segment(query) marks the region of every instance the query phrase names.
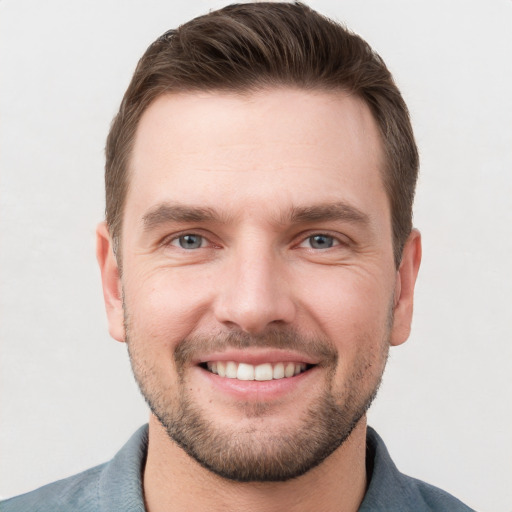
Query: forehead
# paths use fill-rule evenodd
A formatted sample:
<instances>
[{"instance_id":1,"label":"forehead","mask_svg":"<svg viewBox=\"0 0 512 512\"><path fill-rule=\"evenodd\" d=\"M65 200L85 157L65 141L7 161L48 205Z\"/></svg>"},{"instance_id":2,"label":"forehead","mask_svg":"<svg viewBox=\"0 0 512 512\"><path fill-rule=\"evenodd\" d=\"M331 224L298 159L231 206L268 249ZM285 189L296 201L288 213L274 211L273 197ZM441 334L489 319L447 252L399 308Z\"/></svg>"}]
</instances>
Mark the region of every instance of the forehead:
<instances>
[{"instance_id":1,"label":"forehead","mask_svg":"<svg viewBox=\"0 0 512 512\"><path fill-rule=\"evenodd\" d=\"M343 92L312 92L284 88L240 94L218 92L169 94L157 98L143 114L138 127L130 164L130 181L126 207L143 210L165 201L182 202L191 201L208 206L235 207L237 201L247 207L277 209L312 203L336 201L341 197L360 208L373 196L385 197L382 179L383 153L379 131L371 112L363 101Z\"/></svg>"}]
</instances>

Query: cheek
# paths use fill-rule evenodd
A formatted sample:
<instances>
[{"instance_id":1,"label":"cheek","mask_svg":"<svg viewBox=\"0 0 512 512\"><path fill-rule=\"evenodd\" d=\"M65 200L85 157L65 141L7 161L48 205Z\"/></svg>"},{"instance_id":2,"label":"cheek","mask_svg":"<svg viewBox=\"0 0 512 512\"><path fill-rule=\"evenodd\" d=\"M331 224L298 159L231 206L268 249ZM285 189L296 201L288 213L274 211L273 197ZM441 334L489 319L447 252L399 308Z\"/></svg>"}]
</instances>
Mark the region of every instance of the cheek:
<instances>
[{"instance_id":1,"label":"cheek","mask_svg":"<svg viewBox=\"0 0 512 512\"><path fill-rule=\"evenodd\" d=\"M143 279L127 280L124 288L126 313L128 313L128 327L131 332L143 338L148 343L157 343L160 348L172 348L196 328L207 306L209 299L207 291L200 281L195 279L182 279L174 269L156 273Z\"/></svg>"},{"instance_id":2,"label":"cheek","mask_svg":"<svg viewBox=\"0 0 512 512\"><path fill-rule=\"evenodd\" d=\"M389 308L393 293L392 286L382 278L383 274L376 272L374 275L348 268L340 268L335 271L307 282L314 282L315 286L302 286L302 303L308 314L327 336L336 344L352 344L354 338L363 336L370 339L379 339L379 333L381 337L389 325Z\"/></svg>"},{"instance_id":3,"label":"cheek","mask_svg":"<svg viewBox=\"0 0 512 512\"><path fill-rule=\"evenodd\" d=\"M316 279L314 289L310 287L307 294L304 294L304 306L309 320L313 322L313 329L320 328L321 332L334 346L339 356L333 383L335 388L341 393L342 401L355 390L365 394L374 389L382 373L387 359L390 324L390 307L393 294L392 287L389 283L381 278L372 278L369 274L345 268L332 273L327 280Z\"/></svg>"}]
</instances>

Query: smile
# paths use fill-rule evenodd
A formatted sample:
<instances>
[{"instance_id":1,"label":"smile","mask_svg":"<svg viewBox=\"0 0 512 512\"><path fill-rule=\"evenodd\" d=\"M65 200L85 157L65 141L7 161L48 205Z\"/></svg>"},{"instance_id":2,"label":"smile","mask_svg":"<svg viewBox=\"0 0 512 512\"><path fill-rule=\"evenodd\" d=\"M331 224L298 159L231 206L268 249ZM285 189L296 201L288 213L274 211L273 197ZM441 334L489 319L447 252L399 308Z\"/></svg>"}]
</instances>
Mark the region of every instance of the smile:
<instances>
[{"instance_id":1,"label":"smile","mask_svg":"<svg viewBox=\"0 0 512 512\"><path fill-rule=\"evenodd\" d=\"M232 361L213 361L200 366L221 377L246 381L266 381L290 378L300 374L306 371L313 366L305 363L286 362L266 363L255 365L244 363L239 363Z\"/></svg>"}]
</instances>

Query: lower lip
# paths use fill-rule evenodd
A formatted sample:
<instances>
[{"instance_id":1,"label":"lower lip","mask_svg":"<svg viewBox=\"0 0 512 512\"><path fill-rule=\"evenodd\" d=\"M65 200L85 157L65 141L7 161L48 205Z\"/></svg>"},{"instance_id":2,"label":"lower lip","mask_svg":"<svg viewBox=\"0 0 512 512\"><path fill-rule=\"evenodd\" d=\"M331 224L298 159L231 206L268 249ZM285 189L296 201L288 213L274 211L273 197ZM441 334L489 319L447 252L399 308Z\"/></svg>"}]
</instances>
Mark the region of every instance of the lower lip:
<instances>
[{"instance_id":1,"label":"lower lip","mask_svg":"<svg viewBox=\"0 0 512 512\"><path fill-rule=\"evenodd\" d=\"M238 400L260 402L276 400L288 394L298 392L304 385L317 371L316 367L311 368L300 374L292 377L265 381L246 381L224 377L220 376L202 368L196 367L199 371L202 378L206 379L209 386L222 393L230 395Z\"/></svg>"}]
</instances>

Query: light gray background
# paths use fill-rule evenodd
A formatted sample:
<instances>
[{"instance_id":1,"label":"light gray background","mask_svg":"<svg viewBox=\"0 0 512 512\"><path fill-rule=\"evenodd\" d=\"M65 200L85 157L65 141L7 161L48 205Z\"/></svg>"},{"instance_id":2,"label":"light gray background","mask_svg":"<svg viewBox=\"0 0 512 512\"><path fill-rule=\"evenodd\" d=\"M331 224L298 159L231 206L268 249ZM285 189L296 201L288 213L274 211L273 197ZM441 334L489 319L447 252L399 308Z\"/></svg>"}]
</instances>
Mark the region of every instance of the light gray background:
<instances>
[{"instance_id":1,"label":"light gray background","mask_svg":"<svg viewBox=\"0 0 512 512\"><path fill-rule=\"evenodd\" d=\"M8 497L108 460L148 415L131 376L124 346L109 339L94 252L94 225L103 218L103 147L108 128L137 60L149 43L164 31L223 3L212 1L129 1L1 0L0 5L0 144L0 339L1 343L0 496ZM414 218L424 237L424 258L418 285L413 333L408 343L393 350L381 393L370 414L370 423L382 434L400 470L443 487L480 511L512 511L511 482L512 237L512 4L511 0L407 1L358 0L344 1L310 1L311 6L341 21L366 38L387 61L410 107L423 161Z\"/></svg>"}]
</instances>

